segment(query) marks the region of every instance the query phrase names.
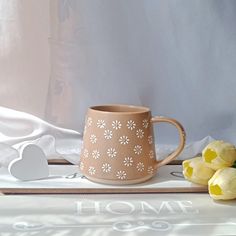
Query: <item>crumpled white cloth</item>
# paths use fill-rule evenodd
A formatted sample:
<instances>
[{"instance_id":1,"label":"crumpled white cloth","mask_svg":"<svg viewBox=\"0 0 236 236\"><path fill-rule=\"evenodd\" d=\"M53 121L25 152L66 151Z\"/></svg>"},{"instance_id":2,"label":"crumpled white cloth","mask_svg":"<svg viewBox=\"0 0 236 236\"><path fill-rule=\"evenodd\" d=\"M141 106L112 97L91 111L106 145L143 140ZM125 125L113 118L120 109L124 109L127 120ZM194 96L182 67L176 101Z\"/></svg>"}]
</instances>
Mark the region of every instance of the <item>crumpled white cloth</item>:
<instances>
[{"instance_id":1,"label":"crumpled white cloth","mask_svg":"<svg viewBox=\"0 0 236 236\"><path fill-rule=\"evenodd\" d=\"M41 147L45 153L48 159L57 158L63 158L74 164L78 163L82 144L82 134L73 130L61 128L48 123L32 115L26 113L13 110L8 108L0 107L0 166L8 166L12 160L19 157L19 151L22 145L29 143L34 143ZM199 154L206 145L214 139L208 136L201 140L188 144L178 158L179 159L187 159ZM161 159L175 150L176 146L172 145L164 145L158 144L156 150L157 148L158 159Z\"/></svg>"},{"instance_id":2,"label":"crumpled white cloth","mask_svg":"<svg viewBox=\"0 0 236 236\"><path fill-rule=\"evenodd\" d=\"M24 145L28 143L32 143L36 144L42 148L48 158L48 159L57 158L63 158L73 163L77 163L79 159L80 152L82 143L82 134L73 130L66 129L54 126L32 115L22 112L17 111L4 107L0 107L0 166L7 166L10 162L12 160L19 157L19 151L22 145Z\"/></svg>"}]
</instances>

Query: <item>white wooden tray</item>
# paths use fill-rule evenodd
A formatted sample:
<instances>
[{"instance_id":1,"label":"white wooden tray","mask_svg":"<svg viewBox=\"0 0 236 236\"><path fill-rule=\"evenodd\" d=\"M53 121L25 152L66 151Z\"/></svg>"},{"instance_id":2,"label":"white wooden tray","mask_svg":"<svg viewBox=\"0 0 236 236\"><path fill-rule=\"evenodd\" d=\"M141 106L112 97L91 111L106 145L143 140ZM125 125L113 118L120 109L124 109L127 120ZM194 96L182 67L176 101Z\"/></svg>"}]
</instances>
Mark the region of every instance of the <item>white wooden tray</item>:
<instances>
[{"instance_id":1,"label":"white wooden tray","mask_svg":"<svg viewBox=\"0 0 236 236\"><path fill-rule=\"evenodd\" d=\"M116 186L100 184L92 182L83 177L79 171L77 166L73 165L50 165L50 178L34 181L20 181L9 175L8 170L0 167L0 192L5 194L26 193L34 194L35 193L40 194L61 193L65 194L66 193L153 193L160 192L158 193L173 192L173 193L180 192L207 192L207 187L191 183L185 180L182 175L182 165L167 165L160 168L156 176L144 183L132 185Z\"/></svg>"}]
</instances>

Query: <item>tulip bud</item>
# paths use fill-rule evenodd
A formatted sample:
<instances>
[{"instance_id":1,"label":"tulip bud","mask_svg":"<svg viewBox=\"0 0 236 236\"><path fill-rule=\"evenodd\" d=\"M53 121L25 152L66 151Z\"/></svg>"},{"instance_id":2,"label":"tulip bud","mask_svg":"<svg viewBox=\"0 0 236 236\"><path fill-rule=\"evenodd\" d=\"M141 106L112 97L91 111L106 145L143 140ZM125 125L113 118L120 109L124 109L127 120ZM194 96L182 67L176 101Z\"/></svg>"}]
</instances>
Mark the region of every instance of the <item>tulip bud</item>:
<instances>
[{"instance_id":1,"label":"tulip bud","mask_svg":"<svg viewBox=\"0 0 236 236\"><path fill-rule=\"evenodd\" d=\"M236 197L236 169L234 168L227 167L225 168L224 168L217 170L213 176L209 181L208 184L208 188L210 196L214 199L219 199L224 200L235 199Z\"/></svg>"},{"instance_id":2,"label":"tulip bud","mask_svg":"<svg viewBox=\"0 0 236 236\"><path fill-rule=\"evenodd\" d=\"M215 172L214 170L206 166L203 160L202 161L202 157L196 157L191 159L183 161L183 174L186 179L192 182L199 184L206 185L208 184L208 180L212 177Z\"/></svg>"},{"instance_id":3,"label":"tulip bud","mask_svg":"<svg viewBox=\"0 0 236 236\"><path fill-rule=\"evenodd\" d=\"M225 167L229 167L233 165L234 161L236 161L236 150L235 146L229 143L227 143L223 141L213 141L205 147L202 153L202 155L203 159L207 166L215 170L221 169L221 168Z\"/></svg>"}]
</instances>

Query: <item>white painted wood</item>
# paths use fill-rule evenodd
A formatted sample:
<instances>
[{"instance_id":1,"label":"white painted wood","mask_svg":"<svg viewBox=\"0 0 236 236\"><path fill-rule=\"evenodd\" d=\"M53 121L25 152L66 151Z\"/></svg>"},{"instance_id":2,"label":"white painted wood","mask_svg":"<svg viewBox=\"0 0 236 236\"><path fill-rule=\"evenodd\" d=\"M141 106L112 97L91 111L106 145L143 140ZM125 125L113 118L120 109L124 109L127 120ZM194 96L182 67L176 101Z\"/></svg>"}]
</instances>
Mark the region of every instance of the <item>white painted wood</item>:
<instances>
[{"instance_id":1,"label":"white painted wood","mask_svg":"<svg viewBox=\"0 0 236 236\"><path fill-rule=\"evenodd\" d=\"M94 193L133 192L133 193L140 192L207 192L207 187L191 183L183 178L182 173L182 165L167 165L160 168L156 176L146 182L138 184L128 185L106 185L92 182L85 178L83 178L79 170L78 166L72 165L49 165L50 173L50 177L42 180L22 182L17 181L11 176L7 172L4 168L0 169L0 192L9 193Z\"/></svg>"},{"instance_id":2,"label":"white painted wood","mask_svg":"<svg viewBox=\"0 0 236 236\"><path fill-rule=\"evenodd\" d=\"M49 176L49 170L46 156L43 151L39 146L32 144L28 144L22 148L19 158L14 160L10 163L9 168L8 168L11 175L20 180L26 181L27 180L35 180L45 178Z\"/></svg>"},{"instance_id":3,"label":"white painted wood","mask_svg":"<svg viewBox=\"0 0 236 236\"><path fill-rule=\"evenodd\" d=\"M198 236L235 235L236 229L236 216L235 211L236 205L236 201L215 201L210 198L208 194L197 193L193 194L191 193L167 194L164 193L160 194L99 194L35 195L5 195L0 197L0 227L1 235L17 235L22 236L26 235L45 236L53 235L74 236L82 235L97 236L159 236Z\"/></svg>"}]
</instances>

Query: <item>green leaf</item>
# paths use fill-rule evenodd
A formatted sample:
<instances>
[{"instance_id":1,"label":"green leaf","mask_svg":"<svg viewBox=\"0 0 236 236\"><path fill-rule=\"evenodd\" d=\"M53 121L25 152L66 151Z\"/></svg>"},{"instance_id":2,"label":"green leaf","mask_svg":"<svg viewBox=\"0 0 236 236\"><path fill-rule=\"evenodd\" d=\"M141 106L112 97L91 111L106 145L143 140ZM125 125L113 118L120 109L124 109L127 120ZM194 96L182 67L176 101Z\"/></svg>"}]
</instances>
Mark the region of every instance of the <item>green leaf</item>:
<instances>
[{"instance_id":1,"label":"green leaf","mask_svg":"<svg viewBox=\"0 0 236 236\"><path fill-rule=\"evenodd\" d=\"M236 160L232 166L234 168L236 168Z\"/></svg>"}]
</instances>

